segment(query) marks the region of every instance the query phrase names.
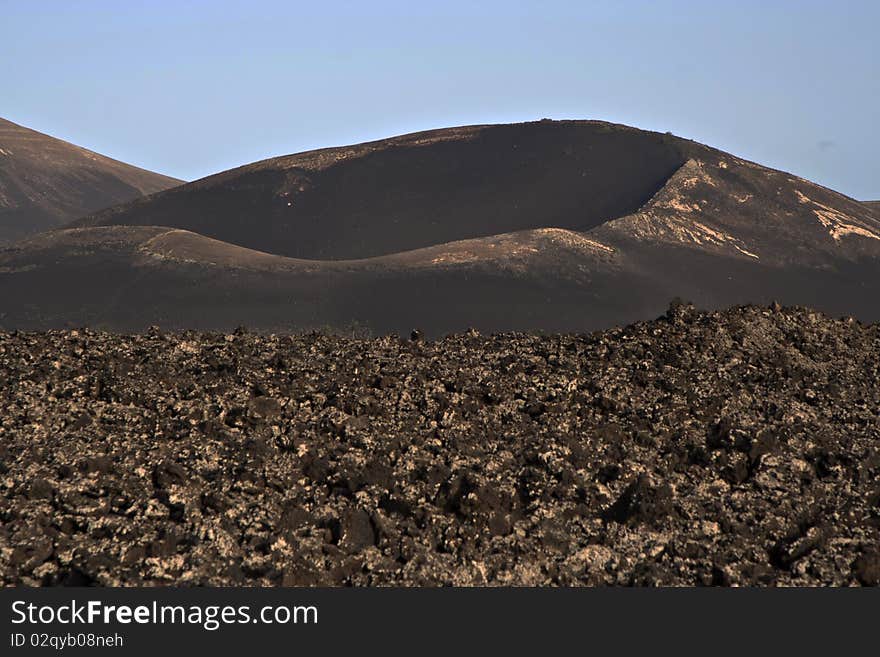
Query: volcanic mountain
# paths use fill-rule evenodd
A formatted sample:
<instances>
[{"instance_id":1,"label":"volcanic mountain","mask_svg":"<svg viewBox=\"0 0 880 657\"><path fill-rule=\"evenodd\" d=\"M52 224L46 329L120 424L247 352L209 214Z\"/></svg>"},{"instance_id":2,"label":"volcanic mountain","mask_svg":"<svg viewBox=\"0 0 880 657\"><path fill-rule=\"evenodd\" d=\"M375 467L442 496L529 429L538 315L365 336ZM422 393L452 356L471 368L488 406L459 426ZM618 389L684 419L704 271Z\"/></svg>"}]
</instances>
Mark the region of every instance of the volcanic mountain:
<instances>
[{"instance_id":1,"label":"volcanic mountain","mask_svg":"<svg viewBox=\"0 0 880 657\"><path fill-rule=\"evenodd\" d=\"M709 308L777 300L871 320L880 318L880 216L868 206L813 183L682 138L602 122L546 120L524 124L462 127L418 133L349 147L331 148L262 161L119 205L76 221L69 227L30 238L0 252L0 326L23 328L86 325L125 330L148 326L224 329L242 324L266 331L361 325L375 332L402 332L418 326L432 333L462 330L590 330L660 315L675 295Z\"/></svg>"},{"instance_id":2,"label":"volcanic mountain","mask_svg":"<svg viewBox=\"0 0 880 657\"><path fill-rule=\"evenodd\" d=\"M178 185L181 181L117 161L0 118L0 242L9 241L63 224L106 207Z\"/></svg>"}]
</instances>

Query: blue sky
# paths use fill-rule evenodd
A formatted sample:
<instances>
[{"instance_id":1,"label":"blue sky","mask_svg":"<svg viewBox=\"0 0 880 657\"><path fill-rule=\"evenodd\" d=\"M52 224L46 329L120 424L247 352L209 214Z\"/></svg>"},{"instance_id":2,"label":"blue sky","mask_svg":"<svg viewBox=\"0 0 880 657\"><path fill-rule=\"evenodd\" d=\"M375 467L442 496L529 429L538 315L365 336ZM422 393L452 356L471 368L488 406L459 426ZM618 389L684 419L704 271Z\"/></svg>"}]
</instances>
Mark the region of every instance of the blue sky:
<instances>
[{"instance_id":1,"label":"blue sky","mask_svg":"<svg viewBox=\"0 0 880 657\"><path fill-rule=\"evenodd\" d=\"M805 1L529 2L367 2L197 1L0 0L0 116L140 166L190 180L262 158L318 147L350 143L433 127L552 118L596 118L679 134L819 182L858 198L880 198L880 44L880 1Z\"/></svg>"}]
</instances>

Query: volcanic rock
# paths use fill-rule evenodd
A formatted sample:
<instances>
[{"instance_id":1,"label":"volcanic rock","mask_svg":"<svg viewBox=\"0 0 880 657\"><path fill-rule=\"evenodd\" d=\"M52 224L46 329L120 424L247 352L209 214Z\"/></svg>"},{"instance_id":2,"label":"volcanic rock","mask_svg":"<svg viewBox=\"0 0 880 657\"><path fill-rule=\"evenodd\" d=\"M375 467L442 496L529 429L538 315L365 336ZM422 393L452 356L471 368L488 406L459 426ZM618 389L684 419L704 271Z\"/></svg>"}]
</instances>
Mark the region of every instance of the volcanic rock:
<instances>
[{"instance_id":1,"label":"volcanic rock","mask_svg":"<svg viewBox=\"0 0 880 657\"><path fill-rule=\"evenodd\" d=\"M124 335L90 330L0 333L0 456L5 470L0 485L0 575L5 585L699 585L877 585L880 559L880 326L826 316L808 308L747 306L707 314L679 301L656 320L589 334L458 334L416 343L393 336L370 339L311 334L158 332ZM92 395L96 379L104 380L101 395ZM90 423L70 423L87 413Z\"/></svg>"}]
</instances>

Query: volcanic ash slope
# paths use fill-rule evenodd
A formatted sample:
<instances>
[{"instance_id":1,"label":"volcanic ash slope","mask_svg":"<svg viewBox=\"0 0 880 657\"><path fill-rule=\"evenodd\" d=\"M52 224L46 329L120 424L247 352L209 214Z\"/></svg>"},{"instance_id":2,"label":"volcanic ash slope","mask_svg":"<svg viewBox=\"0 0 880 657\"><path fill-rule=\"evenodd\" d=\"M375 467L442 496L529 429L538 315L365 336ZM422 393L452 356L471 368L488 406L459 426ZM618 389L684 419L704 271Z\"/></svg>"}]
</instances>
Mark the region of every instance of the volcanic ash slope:
<instances>
[{"instance_id":1,"label":"volcanic ash slope","mask_svg":"<svg viewBox=\"0 0 880 657\"><path fill-rule=\"evenodd\" d=\"M99 210L177 185L182 181L134 167L0 118L0 243L9 242L61 225Z\"/></svg>"},{"instance_id":2,"label":"volcanic ash slope","mask_svg":"<svg viewBox=\"0 0 880 657\"><path fill-rule=\"evenodd\" d=\"M872 321L880 318L880 217L866 205L815 184L678 137L591 121L544 121L524 124L454 128L277 158L242 167L97 213L68 228L30 239L0 253L0 326L41 329L83 324L127 331L155 324L170 328L228 329L243 324L264 330L341 329L356 323L378 334L421 328L433 335L474 327L483 330L593 330L656 316L675 295L709 308L776 299Z\"/></svg>"}]
</instances>

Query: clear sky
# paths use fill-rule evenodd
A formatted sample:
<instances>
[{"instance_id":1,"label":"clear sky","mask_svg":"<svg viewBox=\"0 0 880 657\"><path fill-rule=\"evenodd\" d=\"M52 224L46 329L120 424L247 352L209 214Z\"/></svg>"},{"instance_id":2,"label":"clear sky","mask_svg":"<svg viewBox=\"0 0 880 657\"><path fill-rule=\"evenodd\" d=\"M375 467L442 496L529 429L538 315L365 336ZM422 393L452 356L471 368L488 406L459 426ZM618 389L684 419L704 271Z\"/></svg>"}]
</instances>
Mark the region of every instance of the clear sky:
<instances>
[{"instance_id":1,"label":"clear sky","mask_svg":"<svg viewBox=\"0 0 880 657\"><path fill-rule=\"evenodd\" d=\"M595 118L675 133L802 176L856 197L880 199L880 3L876 0L779 1L765 0L474 2L385 1L179 0L0 0L0 116L145 168L189 179L278 154L357 142L433 127L552 118Z\"/></svg>"}]
</instances>

